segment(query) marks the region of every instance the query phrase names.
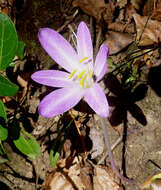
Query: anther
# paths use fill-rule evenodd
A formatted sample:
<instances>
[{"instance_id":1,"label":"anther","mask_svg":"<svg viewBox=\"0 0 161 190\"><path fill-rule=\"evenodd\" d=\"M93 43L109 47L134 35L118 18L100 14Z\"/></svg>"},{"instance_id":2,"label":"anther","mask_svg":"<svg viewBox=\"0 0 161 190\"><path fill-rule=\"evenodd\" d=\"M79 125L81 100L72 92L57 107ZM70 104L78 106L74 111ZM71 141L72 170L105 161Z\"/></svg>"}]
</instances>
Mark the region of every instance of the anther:
<instances>
[{"instance_id":1,"label":"anther","mask_svg":"<svg viewBox=\"0 0 161 190\"><path fill-rule=\"evenodd\" d=\"M84 58L80 60L80 63L84 62L83 61L88 59L88 57L84 57Z\"/></svg>"},{"instance_id":2,"label":"anther","mask_svg":"<svg viewBox=\"0 0 161 190\"><path fill-rule=\"evenodd\" d=\"M85 74L82 78L80 82L80 84L83 88L84 87L84 83L87 76L87 74Z\"/></svg>"},{"instance_id":3,"label":"anther","mask_svg":"<svg viewBox=\"0 0 161 190\"><path fill-rule=\"evenodd\" d=\"M69 75L68 79L71 79L76 72L78 70L74 69L72 73Z\"/></svg>"},{"instance_id":4,"label":"anther","mask_svg":"<svg viewBox=\"0 0 161 190\"><path fill-rule=\"evenodd\" d=\"M83 76L86 71L85 70L81 72L77 77L79 79Z\"/></svg>"}]
</instances>

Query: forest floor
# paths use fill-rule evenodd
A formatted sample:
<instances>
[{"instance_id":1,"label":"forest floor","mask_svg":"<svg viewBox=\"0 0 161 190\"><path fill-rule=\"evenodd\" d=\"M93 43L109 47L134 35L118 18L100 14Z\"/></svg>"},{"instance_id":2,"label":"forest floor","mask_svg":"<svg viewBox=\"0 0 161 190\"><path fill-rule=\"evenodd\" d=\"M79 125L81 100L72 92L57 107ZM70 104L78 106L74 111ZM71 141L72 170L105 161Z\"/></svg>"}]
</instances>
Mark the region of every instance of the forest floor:
<instances>
[{"instance_id":1,"label":"forest floor","mask_svg":"<svg viewBox=\"0 0 161 190\"><path fill-rule=\"evenodd\" d=\"M54 178L54 170L50 164L49 153L54 144L55 151L60 151L59 164L65 166L64 161L69 166L64 172L69 172L77 173L79 168L69 168L74 166L72 161L79 158L76 162L79 166L80 178L87 189L92 190L101 189L101 182L97 179L93 179L97 174L97 167L103 168L110 173L114 189L136 190L140 188L148 176L155 172L160 170L161 156L161 87L160 83L161 79L161 54L158 42L154 40L149 48L150 39L146 41L148 35L140 42L144 45L148 45L148 49L144 48L140 49L142 55L143 53L151 48L157 47L148 54L140 56L135 62L128 62L134 67L126 66L117 75L112 71L119 66L120 62L127 54L132 47L131 44L135 41L137 26L131 14L138 14L137 19L145 14L147 10L144 6L144 14L139 12L141 8L136 9L130 6L127 1L119 1L116 3L103 3L104 1L95 1L89 0L81 2L77 0L72 5L72 1L42 0L36 1L28 0L20 6L20 2L15 0L15 8L16 28L18 32L19 39L26 43L25 59L20 61L16 71L27 84L25 87L20 87L18 97L7 103L8 113L10 117L14 114L16 109L17 118L22 122L24 128L34 136L40 144L42 151L42 156L34 160L29 159L13 148L11 144L6 142L5 147L10 160L7 164L0 164L0 181L4 182L3 189L19 189L26 190L44 189L45 184L47 190L49 190L48 185ZM72 121L72 117L70 113L66 113L62 116L58 116L50 119L44 118L38 114L37 108L41 99L54 89L37 84L31 80L31 74L38 70L58 68L54 61L49 57L40 45L37 35L40 28L45 27L53 28L58 31L67 39L72 43L71 39L73 34L70 29L71 27L76 32L78 24L82 21L86 22L91 32L96 52L103 41L109 46L110 53L108 58L115 64L109 64L107 73L101 82L101 86L104 88L110 107L110 116L107 120L107 128L110 139L111 146L118 142L113 151L114 158L117 166L122 173L129 178L135 180L137 184L132 184L119 181L112 171L104 143L103 131L101 130L99 117L90 111L83 101L73 109L73 113L77 121L81 126L81 130L85 144L86 145L82 145L82 141L73 122L68 129L68 124ZM137 68L137 73L131 81L130 75L133 68ZM61 138L57 139L57 133L59 127L61 130ZM92 183L99 183L100 187L94 188ZM53 190L57 188L54 181ZM102 172L99 176L107 175ZM73 189L80 189L78 188L73 185ZM102 187L103 190L107 190L108 188ZM139 6L143 7L140 2ZM155 8L151 8L153 12ZM129 82L126 81L130 78Z\"/></svg>"}]
</instances>

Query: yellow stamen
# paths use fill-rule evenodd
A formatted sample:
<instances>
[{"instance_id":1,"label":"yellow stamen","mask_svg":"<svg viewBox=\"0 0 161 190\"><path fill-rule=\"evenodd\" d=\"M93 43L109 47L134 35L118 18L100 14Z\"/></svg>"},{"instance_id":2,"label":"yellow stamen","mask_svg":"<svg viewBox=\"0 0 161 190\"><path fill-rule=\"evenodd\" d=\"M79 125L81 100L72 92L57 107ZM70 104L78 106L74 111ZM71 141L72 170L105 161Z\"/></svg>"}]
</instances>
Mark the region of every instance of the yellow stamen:
<instances>
[{"instance_id":1,"label":"yellow stamen","mask_svg":"<svg viewBox=\"0 0 161 190\"><path fill-rule=\"evenodd\" d=\"M82 78L80 82L80 84L83 88L84 87L84 83L87 76L87 74L85 74Z\"/></svg>"},{"instance_id":2,"label":"yellow stamen","mask_svg":"<svg viewBox=\"0 0 161 190\"><path fill-rule=\"evenodd\" d=\"M77 77L79 79L84 75L85 71L85 70L81 72Z\"/></svg>"},{"instance_id":3,"label":"yellow stamen","mask_svg":"<svg viewBox=\"0 0 161 190\"><path fill-rule=\"evenodd\" d=\"M77 70L75 68L72 73L69 75L68 79L71 79Z\"/></svg>"},{"instance_id":4,"label":"yellow stamen","mask_svg":"<svg viewBox=\"0 0 161 190\"><path fill-rule=\"evenodd\" d=\"M89 58L88 57L84 57L84 58L80 60L80 64L81 63L85 60Z\"/></svg>"}]
</instances>

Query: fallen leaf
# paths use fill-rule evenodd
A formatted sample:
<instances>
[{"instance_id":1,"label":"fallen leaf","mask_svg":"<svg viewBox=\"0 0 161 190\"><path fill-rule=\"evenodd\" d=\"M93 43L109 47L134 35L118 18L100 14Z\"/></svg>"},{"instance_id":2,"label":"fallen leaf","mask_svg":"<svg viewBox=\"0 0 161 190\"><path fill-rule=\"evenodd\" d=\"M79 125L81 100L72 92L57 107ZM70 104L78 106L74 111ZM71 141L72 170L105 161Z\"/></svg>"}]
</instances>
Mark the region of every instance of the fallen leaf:
<instances>
[{"instance_id":1,"label":"fallen leaf","mask_svg":"<svg viewBox=\"0 0 161 190\"><path fill-rule=\"evenodd\" d=\"M125 12L126 10L125 15L127 18L128 20L128 17L130 21L133 17L131 16L136 13L136 10L131 3L128 3L125 7Z\"/></svg>"},{"instance_id":2,"label":"fallen leaf","mask_svg":"<svg viewBox=\"0 0 161 190\"><path fill-rule=\"evenodd\" d=\"M132 0L130 1L133 6L136 10L141 10L141 9L145 2L145 0Z\"/></svg>"},{"instance_id":3,"label":"fallen leaf","mask_svg":"<svg viewBox=\"0 0 161 190\"><path fill-rule=\"evenodd\" d=\"M152 19L156 20L161 21L161 3L160 1L157 5L156 9L153 10L151 15L151 19Z\"/></svg>"},{"instance_id":4,"label":"fallen leaf","mask_svg":"<svg viewBox=\"0 0 161 190\"><path fill-rule=\"evenodd\" d=\"M145 182L141 185L141 189L146 189L150 187L151 190L157 190L158 189L159 190L161 187L161 171L157 172L156 172L145 180Z\"/></svg>"},{"instance_id":5,"label":"fallen leaf","mask_svg":"<svg viewBox=\"0 0 161 190\"><path fill-rule=\"evenodd\" d=\"M131 34L134 33L134 24L132 23L125 24L120 22L116 22L118 21L108 24L108 30L110 30L123 33L127 33Z\"/></svg>"},{"instance_id":6,"label":"fallen leaf","mask_svg":"<svg viewBox=\"0 0 161 190\"><path fill-rule=\"evenodd\" d=\"M161 2L159 2L155 0L151 0L150 15L152 20L156 20L161 21ZM143 11L143 16L148 16L149 6L149 2L148 0L144 6Z\"/></svg>"},{"instance_id":7,"label":"fallen leaf","mask_svg":"<svg viewBox=\"0 0 161 190\"><path fill-rule=\"evenodd\" d=\"M105 4L104 0L75 0L73 3L74 8L75 7L78 7L84 12L89 15L94 17L98 23L101 23L102 19L103 20L107 23L111 23L112 21L114 16L115 6L113 2L108 2L110 3Z\"/></svg>"},{"instance_id":8,"label":"fallen leaf","mask_svg":"<svg viewBox=\"0 0 161 190\"><path fill-rule=\"evenodd\" d=\"M119 52L130 44L131 44L133 40L133 36L127 33L116 32L110 31L109 31L107 35L106 33L106 37L107 41L106 39L105 43L109 48L109 55L115 54Z\"/></svg>"},{"instance_id":9,"label":"fallen leaf","mask_svg":"<svg viewBox=\"0 0 161 190\"><path fill-rule=\"evenodd\" d=\"M150 0L146 1L145 5L144 3L143 12L142 11L143 15L144 16L148 16L149 6L149 1ZM154 8L155 10L156 6L156 2L155 4L156 0L151 0L150 8L150 12L151 14Z\"/></svg>"},{"instance_id":10,"label":"fallen leaf","mask_svg":"<svg viewBox=\"0 0 161 190\"><path fill-rule=\"evenodd\" d=\"M59 171L55 171L51 173L48 177L45 182L45 190L73 190L77 189L78 190L82 190L86 188L82 182L80 176L80 171L79 160L76 156L71 166L69 169L65 168L65 164L66 162L64 158L64 160L60 160L57 165Z\"/></svg>"},{"instance_id":11,"label":"fallen leaf","mask_svg":"<svg viewBox=\"0 0 161 190\"><path fill-rule=\"evenodd\" d=\"M117 5L119 8L123 8L127 5L128 1L126 0L118 0L117 3Z\"/></svg>"},{"instance_id":12,"label":"fallen leaf","mask_svg":"<svg viewBox=\"0 0 161 190\"><path fill-rule=\"evenodd\" d=\"M106 7L106 5L104 1L105 0L76 0L73 2L73 6L75 7L79 7L81 9L87 14L94 17L95 19L99 21L101 20L102 14Z\"/></svg>"},{"instance_id":13,"label":"fallen leaf","mask_svg":"<svg viewBox=\"0 0 161 190\"><path fill-rule=\"evenodd\" d=\"M45 182L45 190L76 190L74 189L81 190L86 190L84 189L93 190L123 190L122 186L120 183L120 179L116 176L111 167L96 165L90 163L84 160L80 157L75 157L71 165L68 170L65 166L66 161L65 160L60 160L57 165L57 170L51 173L47 178Z\"/></svg>"},{"instance_id":14,"label":"fallen leaf","mask_svg":"<svg viewBox=\"0 0 161 190\"><path fill-rule=\"evenodd\" d=\"M94 190L123 190L123 188L120 184L119 180L114 173L112 169L104 166L100 166L99 165L95 166L95 175L93 180L94 184Z\"/></svg>"},{"instance_id":15,"label":"fallen leaf","mask_svg":"<svg viewBox=\"0 0 161 190\"><path fill-rule=\"evenodd\" d=\"M147 22L147 18L149 17L145 16L141 16L138 14L134 14L133 16L136 24L137 36L136 40L137 39L138 41L143 30L144 29L144 30L142 37L139 43L140 46L145 46L152 45L156 43L159 43L160 42L161 26L161 22L160 22L156 20L149 19L145 29L143 28L145 27L145 23Z\"/></svg>"}]
</instances>

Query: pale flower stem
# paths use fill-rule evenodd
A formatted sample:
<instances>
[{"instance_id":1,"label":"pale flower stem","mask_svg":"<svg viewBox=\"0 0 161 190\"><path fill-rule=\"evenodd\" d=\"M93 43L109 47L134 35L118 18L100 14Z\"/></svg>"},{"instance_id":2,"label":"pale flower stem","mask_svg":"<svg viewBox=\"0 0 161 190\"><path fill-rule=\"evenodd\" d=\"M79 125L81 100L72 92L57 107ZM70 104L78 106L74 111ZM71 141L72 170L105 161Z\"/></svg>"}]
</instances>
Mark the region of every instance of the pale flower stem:
<instances>
[{"instance_id":1,"label":"pale flower stem","mask_svg":"<svg viewBox=\"0 0 161 190\"><path fill-rule=\"evenodd\" d=\"M129 183L135 183L135 181L127 178L122 175L117 168L115 164L115 162L113 158L113 156L110 145L108 134L106 127L105 121L104 118L100 117L101 122L101 126L104 134L105 143L109 158L112 168L116 175L122 180Z\"/></svg>"}]
</instances>

